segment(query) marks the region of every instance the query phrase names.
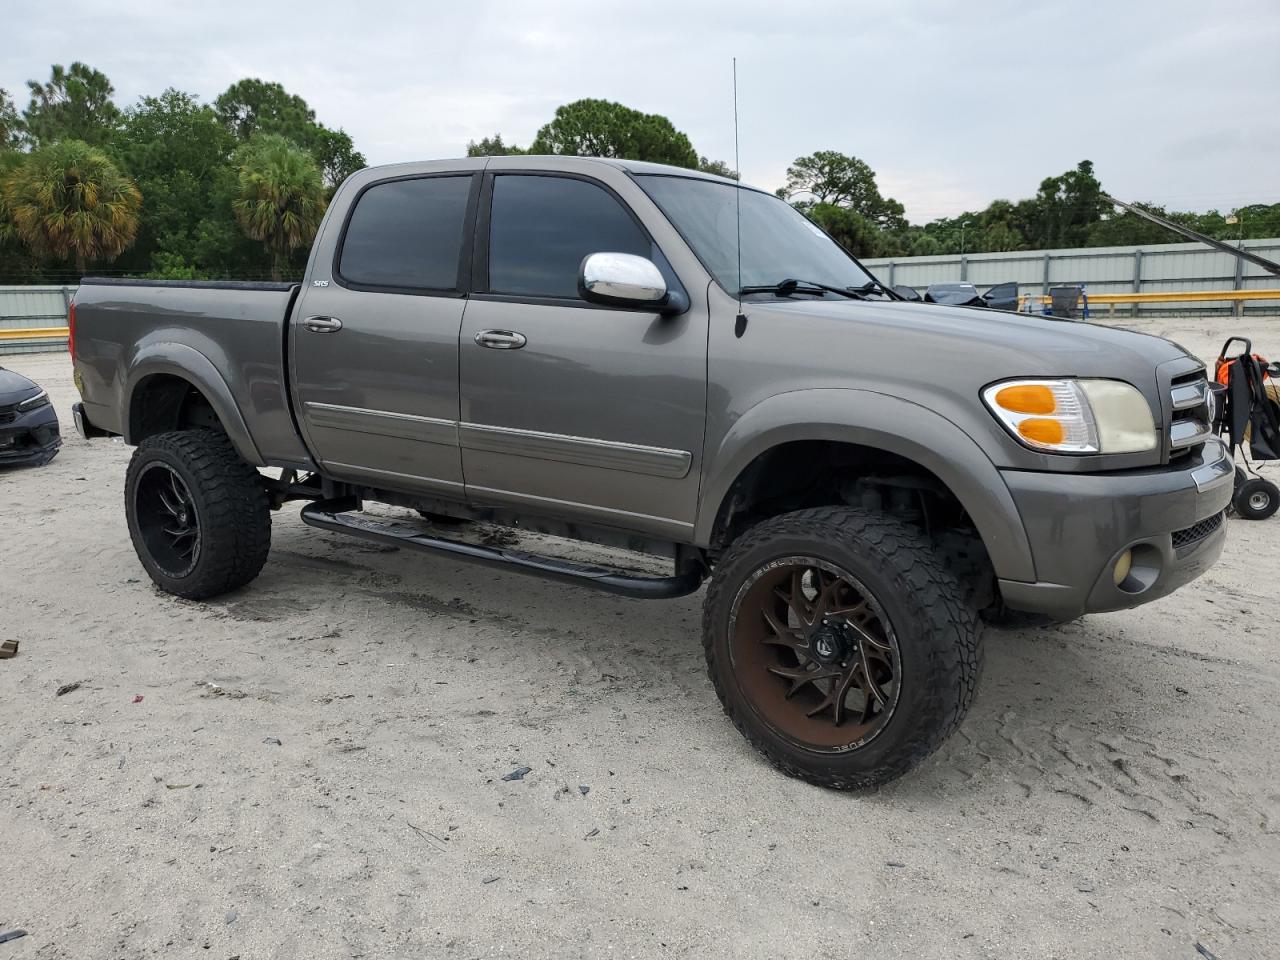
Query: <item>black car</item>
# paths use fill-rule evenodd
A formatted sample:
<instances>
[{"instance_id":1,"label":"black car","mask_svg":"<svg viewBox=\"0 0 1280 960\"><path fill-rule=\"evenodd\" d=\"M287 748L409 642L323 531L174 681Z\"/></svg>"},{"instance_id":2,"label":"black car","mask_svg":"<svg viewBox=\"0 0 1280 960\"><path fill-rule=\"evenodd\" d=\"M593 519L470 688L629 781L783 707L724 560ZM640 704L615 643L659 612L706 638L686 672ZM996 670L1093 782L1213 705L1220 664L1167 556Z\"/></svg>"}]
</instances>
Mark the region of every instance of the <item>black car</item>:
<instances>
[{"instance_id":1,"label":"black car","mask_svg":"<svg viewBox=\"0 0 1280 960\"><path fill-rule=\"evenodd\" d=\"M929 285L924 296L924 301L952 305L965 305L1016 312L1018 304L1017 284L1010 282L995 285L980 295L973 284L964 282L943 282Z\"/></svg>"},{"instance_id":2,"label":"black car","mask_svg":"<svg viewBox=\"0 0 1280 960\"><path fill-rule=\"evenodd\" d=\"M46 392L30 379L13 371L0 367L0 466L45 464L55 456L61 444L60 428L56 412Z\"/></svg>"},{"instance_id":3,"label":"black car","mask_svg":"<svg viewBox=\"0 0 1280 960\"><path fill-rule=\"evenodd\" d=\"M1018 286L1016 282L1007 282L992 286L986 292L979 294L975 286L966 282L942 282L929 284L923 298L915 288L908 285L896 285L893 289L902 299L959 306L970 306L1014 312L1018 311Z\"/></svg>"}]
</instances>

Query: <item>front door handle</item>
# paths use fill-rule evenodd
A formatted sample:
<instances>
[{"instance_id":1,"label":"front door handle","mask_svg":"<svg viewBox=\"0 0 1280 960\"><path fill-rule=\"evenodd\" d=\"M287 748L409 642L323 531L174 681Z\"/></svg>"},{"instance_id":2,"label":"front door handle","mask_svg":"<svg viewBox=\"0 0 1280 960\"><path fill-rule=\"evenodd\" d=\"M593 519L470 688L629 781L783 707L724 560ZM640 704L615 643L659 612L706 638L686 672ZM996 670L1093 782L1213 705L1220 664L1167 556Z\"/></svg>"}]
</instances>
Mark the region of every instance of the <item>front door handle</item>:
<instances>
[{"instance_id":1,"label":"front door handle","mask_svg":"<svg viewBox=\"0 0 1280 960\"><path fill-rule=\"evenodd\" d=\"M305 328L312 332L319 333L329 333L338 331L342 329L343 325L341 320L335 317L315 316L304 318L303 324Z\"/></svg>"},{"instance_id":2,"label":"front door handle","mask_svg":"<svg viewBox=\"0 0 1280 960\"><path fill-rule=\"evenodd\" d=\"M479 346L495 349L509 350L522 348L527 342L527 338L521 333L505 330L482 330L475 335L474 340Z\"/></svg>"}]
</instances>

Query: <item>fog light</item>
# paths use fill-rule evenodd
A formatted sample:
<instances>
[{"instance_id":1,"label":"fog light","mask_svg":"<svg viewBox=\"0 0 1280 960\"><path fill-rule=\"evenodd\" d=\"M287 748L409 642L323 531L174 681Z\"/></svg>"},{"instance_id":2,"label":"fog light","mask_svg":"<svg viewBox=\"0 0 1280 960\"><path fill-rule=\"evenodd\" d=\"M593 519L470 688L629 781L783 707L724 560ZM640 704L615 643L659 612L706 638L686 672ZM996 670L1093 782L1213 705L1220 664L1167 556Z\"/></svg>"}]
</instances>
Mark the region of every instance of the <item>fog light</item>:
<instances>
[{"instance_id":1,"label":"fog light","mask_svg":"<svg viewBox=\"0 0 1280 960\"><path fill-rule=\"evenodd\" d=\"M1124 582L1128 577L1131 571L1133 558L1131 550L1126 550L1118 559L1115 564L1113 571L1113 580L1115 585L1118 586Z\"/></svg>"}]
</instances>

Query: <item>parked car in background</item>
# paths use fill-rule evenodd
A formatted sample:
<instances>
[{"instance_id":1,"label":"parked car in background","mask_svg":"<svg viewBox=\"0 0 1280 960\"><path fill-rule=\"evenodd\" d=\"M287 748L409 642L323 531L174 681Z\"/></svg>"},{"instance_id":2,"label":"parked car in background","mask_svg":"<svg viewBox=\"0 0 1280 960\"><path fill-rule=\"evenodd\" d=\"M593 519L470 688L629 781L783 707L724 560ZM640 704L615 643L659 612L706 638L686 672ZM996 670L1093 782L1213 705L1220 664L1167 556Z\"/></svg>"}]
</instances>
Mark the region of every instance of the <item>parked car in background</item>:
<instances>
[{"instance_id":1,"label":"parked car in background","mask_svg":"<svg viewBox=\"0 0 1280 960\"><path fill-rule=\"evenodd\" d=\"M0 367L0 466L29 465L42 465L53 459L61 445L60 428L56 412L46 392L33 381L17 372Z\"/></svg>"},{"instance_id":2,"label":"parked car in background","mask_svg":"<svg viewBox=\"0 0 1280 960\"><path fill-rule=\"evenodd\" d=\"M972 306L1016 312L1018 304L1018 291L1016 282L1008 282L994 285L981 295L974 284L965 282L941 282L928 285L923 298L924 302L944 304L954 306Z\"/></svg>"}]
</instances>

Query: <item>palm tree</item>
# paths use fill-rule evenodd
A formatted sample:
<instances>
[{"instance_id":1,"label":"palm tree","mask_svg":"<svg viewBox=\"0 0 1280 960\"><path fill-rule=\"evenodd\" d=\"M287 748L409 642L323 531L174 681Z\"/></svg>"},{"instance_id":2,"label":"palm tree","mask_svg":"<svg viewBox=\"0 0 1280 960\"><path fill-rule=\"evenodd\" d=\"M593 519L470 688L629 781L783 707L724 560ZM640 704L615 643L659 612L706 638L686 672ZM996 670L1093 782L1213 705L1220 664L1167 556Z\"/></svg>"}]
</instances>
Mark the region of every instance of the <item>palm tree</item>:
<instances>
[{"instance_id":1,"label":"palm tree","mask_svg":"<svg viewBox=\"0 0 1280 960\"><path fill-rule=\"evenodd\" d=\"M112 261L132 244L138 229L142 197L135 184L120 171L103 152L80 140L63 140L33 151L3 179L4 205L18 237L36 253L61 259L74 258L77 272L83 275L90 260Z\"/></svg>"},{"instance_id":2,"label":"palm tree","mask_svg":"<svg viewBox=\"0 0 1280 960\"><path fill-rule=\"evenodd\" d=\"M263 242L272 256L272 276L275 281L281 279L282 267L292 250L309 245L316 233L326 206L324 183L320 171L311 156L288 140L278 135L257 135L243 148L240 157L238 197L232 201L233 210L243 230L249 237Z\"/></svg>"}]
</instances>

